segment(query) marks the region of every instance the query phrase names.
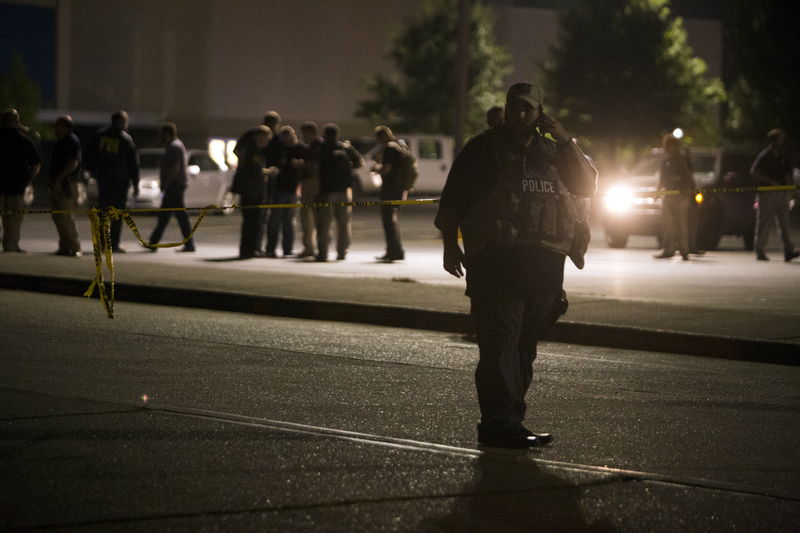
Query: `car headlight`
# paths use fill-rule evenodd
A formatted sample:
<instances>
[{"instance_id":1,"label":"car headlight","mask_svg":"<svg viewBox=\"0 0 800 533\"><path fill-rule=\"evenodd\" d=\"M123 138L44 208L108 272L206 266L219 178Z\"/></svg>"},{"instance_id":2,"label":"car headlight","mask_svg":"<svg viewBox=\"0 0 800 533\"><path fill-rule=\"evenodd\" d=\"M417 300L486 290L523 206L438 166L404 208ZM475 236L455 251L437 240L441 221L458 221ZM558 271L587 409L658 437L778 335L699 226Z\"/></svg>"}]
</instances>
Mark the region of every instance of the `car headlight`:
<instances>
[{"instance_id":1,"label":"car headlight","mask_svg":"<svg viewBox=\"0 0 800 533\"><path fill-rule=\"evenodd\" d=\"M608 191L605 195L604 200L604 204L607 210L617 213L624 213L629 211L634 202L634 195L632 190L626 187L618 187Z\"/></svg>"}]
</instances>

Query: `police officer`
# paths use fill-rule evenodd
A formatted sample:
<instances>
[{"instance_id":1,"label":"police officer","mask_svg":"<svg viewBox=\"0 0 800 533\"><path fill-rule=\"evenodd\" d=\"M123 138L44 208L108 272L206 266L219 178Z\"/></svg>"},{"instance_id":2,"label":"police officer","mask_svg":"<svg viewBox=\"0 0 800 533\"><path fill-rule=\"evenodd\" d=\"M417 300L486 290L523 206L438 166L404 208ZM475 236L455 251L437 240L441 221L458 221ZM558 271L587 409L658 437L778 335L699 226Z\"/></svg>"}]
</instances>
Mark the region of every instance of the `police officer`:
<instances>
[{"instance_id":1,"label":"police officer","mask_svg":"<svg viewBox=\"0 0 800 533\"><path fill-rule=\"evenodd\" d=\"M161 141L165 149L160 168L160 186L163 193L161 208L166 209L174 208L185 209L184 195L188 185L187 167L188 163L188 155L184 143L177 137L177 125L171 122L166 122L161 126L160 133ZM148 242L152 245L159 244L170 218L174 215L178 223L184 239L188 239L179 252L195 252L195 247L193 239L189 238L191 234L191 224L187 213L184 209L176 211L159 211L158 220ZM155 252L159 249L154 246L148 246L150 251Z\"/></svg>"},{"instance_id":2,"label":"police officer","mask_svg":"<svg viewBox=\"0 0 800 533\"><path fill-rule=\"evenodd\" d=\"M129 119L126 111L117 111L112 114L111 125L99 131L94 138L88 154L88 167L97 181L100 208L114 207L124 209L127 201L129 189L132 185L134 198L139 196L139 168L137 147L127 131ZM110 234L112 251L125 254L126 249L120 246L120 240L122 219L116 219L111 222Z\"/></svg>"},{"instance_id":3,"label":"police officer","mask_svg":"<svg viewBox=\"0 0 800 533\"><path fill-rule=\"evenodd\" d=\"M791 191L760 191L758 195L758 206L755 243L756 258L760 261L767 261L766 246L770 231L777 219L784 248L784 259L787 263L800 256L790 238L789 207L791 196ZM792 184L792 168L787 155L784 150L785 134L783 130L773 129L768 132L767 137L769 144L757 157L752 166L751 173L759 186L780 186Z\"/></svg>"},{"instance_id":4,"label":"police officer","mask_svg":"<svg viewBox=\"0 0 800 533\"><path fill-rule=\"evenodd\" d=\"M684 260L688 260L691 249L689 221L693 201L691 197L685 194L665 196L662 201L663 250L653 257L660 259L667 259L674 256L676 247ZM680 141L673 134L666 134L662 139L662 144L666 157L662 163L659 175L658 190L691 190L695 186L692 176L690 159L681 152Z\"/></svg>"},{"instance_id":5,"label":"police officer","mask_svg":"<svg viewBox=\"0 0 800 533\"><path fill-rule=\"evenodd\" d=\"M487 130L470 140L455 159L442 194L436 225L442 231L444 248L443 268L455 277L461 277L466 267L467 294L471 299L471 312L477 331L480 356L475 376L481 416L477 438L481 445L526 448L552 442L551 434L531 432L523 424L526 411L525 395L531 383L538 340L565 309L562 290L564 261L568 254L580 268L588 241L585 224L580 218L581 198L595 193L597 173L560 124L543 113L540 101L531 94L532 84L525 82L512 85L507 94L504 124ZM463 252L458 241L459 228L463 236Z\"/></svg>"},{"instance_id":6,"label":"police officer","mask_svg":"<svg viewBox=\"0 0 800 533\"><path fill-rule=\"evenodd\" d=\"M69 115L63 115L58 117L55 123L55 132L57 140L53 148L51 160L49 185L51 200L51 206L54 211L64 210L69 211L77 209L76 197L71 186L79 173L81 157L81 144L77 136L73 131L73 121ZM59 237L59 243L56 255L75 257L81 257L81 245L75 221L71 213L51 213L52 218L56 226Z\"/></svg>"},{"instance_id":7,"label":"police officer","mask_svg":"<svg viewBox=\"0 0 800 533\"><path fill-rule=\"evenodd\" d=\"M34 144L26 134L19 121L19 116L16 110L8 109L3 112L0 121L0 211L4 212L0 228L2 232L2 248L4 252L25 253L19 246L21 225L24 215L20 212L25 208L24 201L25 189L38 174L41 168L41 158Z\"/></svg>"},{"instance_id":8,"label":"police officer","mask_svg":"<svg viewBox=\"0 0 800 533\"><path fill-rule=\"evenodd\" d=\"M262 223L262 209L247 206L263 205L265 198L266 190L265 186L271 175L278 173L275 167L266 168L264 150L272 138L273 132L269 127L261 125L245 133L237 144L234 151L238 158L238 164L231 191L240 195L242 208L242 222L239 257L245 259L264 256L258 248L261 241Z\"/></svg>"},{"instance_id":9,"label":"police officer","mask_svg":"<svg viewBox=\"0 0 800 533\"><path fill-rule=\"evenodd\" d=\"M341 203L352 202L352 191L353 169L359 168L364 164L361 156L355 148L348 142L339 141L339 127L332 122L323 127L323 141L319 153L319 167L320 187L318 200L325 203ZM344 260L351 243L352 231L352 206L316 207L317 254L315 260L319 262L326 262L331 239L331 223L335 218L337 239L336 245L337 253L337 260Z\"/></svg>"}]
</instances>

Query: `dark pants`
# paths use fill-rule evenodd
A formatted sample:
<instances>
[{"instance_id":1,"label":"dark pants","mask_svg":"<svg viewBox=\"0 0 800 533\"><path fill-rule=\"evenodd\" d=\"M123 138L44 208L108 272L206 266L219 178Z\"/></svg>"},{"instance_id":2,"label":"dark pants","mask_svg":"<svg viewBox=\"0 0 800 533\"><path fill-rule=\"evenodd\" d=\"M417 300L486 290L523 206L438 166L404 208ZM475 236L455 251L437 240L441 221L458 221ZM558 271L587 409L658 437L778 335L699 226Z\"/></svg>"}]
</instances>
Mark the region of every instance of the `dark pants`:
<instances>
[{"instance_id":1,"label":"dark pants","mask_svg":"<svg viewBox=\"0 0 800 533\"><path fill-rule=\"evenodd\" d=\"M243 220L241 229L240 248L240 257L253 257L258 250L262 239L262 231L263 209L248 208L250 209L242 209L242 214ZM243 195L241 201L241 205L245 206L250 205L260 205L262 202L262 198Z\"/></svg>"},{"instance_id":2,"label":"dark pants","mask_svg":"<svg viewBox=\"0 0 800 533\"><path fill-rule=\"evenodd\" d=\"M525 397L533 377L533 363L537 354L537 343L541 332L552 318L553 309L559 294L537 294L524 299L501 300L490 295L471 296L471 314L477 331L480 357L475 376L477 391L481 414L480 429L503 431L518 428L523 422L526 411Z\"/></svg>"},{"instance_id":3,"label":"dark pants","mask_svg":"<svg viewBox=\"0 0 800 533\"><path fill-rule=\"evenodd\" d=\"M119 182L109 182L98 179L99 208L114 207L120 209L125 209L128 196L129 186L129 179L123 183ZM110 228L110 242L112 249L119 248L121 233L122 219L116 219L111 221Z\"/></svg>"},{"instance_id":4,"label":"dark pants","mask_svg":"<svg viewBox=\"0 0 800 533\"><path fill-rule=\"evenodd\" d=\"M282 233L282 244L284 257L293 253L294 235L294 223L296 208L272 208L270 211L267 229L267 253L274 253L277 247L278 238ZM294 193L289 192L275 191L272 203L279 204L292 204L297 203L298 199Z\"/></svg>"},{"instance_id":5,"label":"dark pants","mask_svg":"<svg viewBox=\"0 0 800 533\"><path fill-rule=\"evenodd\" d=\"M402 259L404 256L404 250L402 244L398 218L399 212L399 206L395 205L388 206L381 206L381 213L386 242L386 255L391 258ZM381 189L380 200L404 200L407 196L407 192L399 189L385 187Z\"/></svg>"},{"instance_id":6,"label":"dark pants","mask_svg":"<svg viewBox=\"0 0 800 533\"><path fill-rule=\"evenodd\" d=\"M173 214L177 220L184 240L191 234L191 225L186 211L163 211L158 213L158 219L157 224L150 237L150 243L155 244L159 243L163 235L164 230ZM165 191L162 201L161 208L185 208L184 196L185 188L176 188ZM194 249L193 239L189 239L185 244L187 249Z\"/></svg>"}]
</instances>

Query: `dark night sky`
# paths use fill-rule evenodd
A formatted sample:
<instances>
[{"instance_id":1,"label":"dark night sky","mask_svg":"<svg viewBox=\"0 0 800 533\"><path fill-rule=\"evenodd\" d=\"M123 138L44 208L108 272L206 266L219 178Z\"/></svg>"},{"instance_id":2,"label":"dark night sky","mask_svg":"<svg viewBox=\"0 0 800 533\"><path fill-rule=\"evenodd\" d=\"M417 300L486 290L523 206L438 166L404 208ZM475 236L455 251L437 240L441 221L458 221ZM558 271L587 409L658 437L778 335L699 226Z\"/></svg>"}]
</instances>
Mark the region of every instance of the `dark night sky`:
<instances>
[{"instance_id":1,"label":"dark night sky","mask_svg":"<svg viewBox=\"0 0 800 533\"><path fill-rule=\"evenodd\" d=\"M0 3L0 73L8 73L12 56L16 52L22 56L27 66L30 76L40 84L43 102L54 102L55 96L56 49L55 43L56 29L56 9Z\"/></svg>"}]
</instances>

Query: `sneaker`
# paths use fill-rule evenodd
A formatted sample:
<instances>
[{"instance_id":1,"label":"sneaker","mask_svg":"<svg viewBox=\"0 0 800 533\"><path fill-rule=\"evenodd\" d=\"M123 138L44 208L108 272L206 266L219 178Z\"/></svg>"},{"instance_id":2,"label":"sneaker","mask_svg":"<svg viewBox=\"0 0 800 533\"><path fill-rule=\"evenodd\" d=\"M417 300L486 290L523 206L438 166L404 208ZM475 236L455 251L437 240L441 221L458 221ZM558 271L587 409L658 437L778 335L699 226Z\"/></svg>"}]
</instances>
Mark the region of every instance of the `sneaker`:
<instances>
[{"instance_id":1,"label":"sneaker","mask_svg":"<svg viewBox=\"0 0 800 533\"><path fill-rule=\"evenodd\" d=\"M663 253L655 254L653 257L657 259L662 259L671 258L675 255L673 254L675 253L669 254L662 252Z\"/></svg>"},{"instance_id":2,"label":"sneaker","mask_svg":"<svg viewBox=\"0 0 800 533\"><path fill-rule=\"evenodd\" d=\"M116 246L118 247L112 247L112 252L117 253L124 254L122 253L127 253L127 249L121 246Z\"/></svg>"},{"instance_id":3,"label":"sneaker","mask_svg":"<svg viewBox=\"0 0 800 533\"><path fill-rule=\"evenodd\" d=\"M764 254L757 254L757 260L760 261L769 261L769 257Z\"/></svg>"},{"instance_id":4,"label":"sneaker","mask_svg":"<svg viewBox=\"0 0 800 533\"><path fill-rule=\"evenodd\" d=\"M518 431L505 431L501 432L479 432L478 442L481 447L494 447L520 449L526 449L538 447L545 445L546 443L533 434L529 435Z\"/></svg>"},{"instance_id":5,"label":"sneaker","mask_svg":"<svg viewBox=\"0 0 800 533\"><path fill-rule=\"evenodd\" d=\"M183 246L182 248L174 250L177 252L188 253L192 253L196 251L195 247L191 246L192 247L187 246Z\"/></svg>"},{"instance_id":6,"label":"sneaker","mask_svg":"<svg viewBox=\"0 0 800 533\"><path fill-rule=\"evenodd\" d=\"M549 444L553 442L553 438L552 434L548 433L539 433L533 432L522 426L521 431L524 435L536 437L537 441L544 445L545 444Z\"/></svg>"},{"instance_id":7,"label":"sneaker","mask_svg":"<svg viewBox=\"0 0 800 533\"><path fill-rule=\"evenodd\" d=\"M346 256L346 254L338 254L337 257L337 261L341 261L345 260Z\"/></svg>"},{"instance_id":8,"label":"sneaker","mask_svg":"<svg viewBox=\"0 0 800 533\"><path fill-rule=\"evenodd\" d=\"M82 256L82 252L80 251L63 250L59 250L55 252L54 251L54 255L79 258Z\"/></svg>"},{"instance_id":9,"label":"sneaker","mask_svg":"<svg viewBox=\"0 0 800 533\"><path fill-rule=\"evenodd\" d=\"M789 262L798 257L800 257L800 251L794 250L795 251L789 252L784 254L784 260L785 262Z\"/></svg>"},{"instance_id":10,"label":"sneaker","mask_svg":"<svg viewBox=\"0 0 800 533\"><path fill-rule=\"evenodd\" d=\"M269 251L265 253L264 257L269 258L277 258L277 256L275 252L273 251Z\"/></svg>"}]
</instances>

